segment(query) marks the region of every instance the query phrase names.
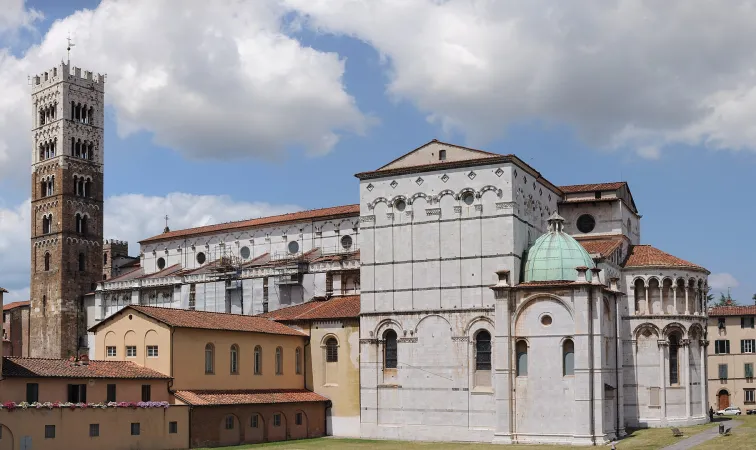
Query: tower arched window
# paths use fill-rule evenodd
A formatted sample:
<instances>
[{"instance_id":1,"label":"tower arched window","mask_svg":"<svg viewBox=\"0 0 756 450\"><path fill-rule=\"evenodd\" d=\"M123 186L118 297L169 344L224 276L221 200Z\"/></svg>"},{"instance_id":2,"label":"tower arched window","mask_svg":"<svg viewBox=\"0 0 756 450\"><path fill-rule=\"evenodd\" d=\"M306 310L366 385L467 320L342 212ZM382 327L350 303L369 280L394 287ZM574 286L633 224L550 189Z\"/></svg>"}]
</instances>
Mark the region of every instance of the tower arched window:
<instances>
[{"instance_id":1,"label":"tower arched window","mask_svg":"<svg viewBox=\"0 0 756 450\"><path fill-rule=\"evenodd\" d=\"M254 375L258 375L262 374L262 350L260 346L256 346L254 350Z\"/></svg>"},{"instance_id":2,"label":"tower arched window","mask_svg":"<svg viewBox=\"0 0 756 450\"><path fill-rule=\"evenodd\" d=\"M205 374L214 374L214 347L212 343L207 343L205 347Z\"/></svg>"},{"instance_id":3,"label":"tower arched window","mask_svg":"<svg viewBox=\"0 0 756 450\"><path fill-rule=\"evenodd\" d=\"M78 267L79 271L83 271L82 272L86 270L86 258L84 253L79 253L78 260Z\"/></svg>"},{"instance_id":4,"label":"tower arched window","mask_svg":"<svg viewBox=\"0 0 756 450\"><path fill-rule=\"evenodd\" d=\"M107 264L108 256L107 252L104 252L103 255L103 264Z\"/></svg>"},{"instance_id":5,"label":"tower arched window","mask_svg":"<svg viewBox=\"0 0 756 450\"><path fill-rule=\"evenodd\" d=\"M88 159L91 160L93 159L93 143L90 143L88 146Z\"/></svg>"},{"instance_id":6,"label":"tower arched window","mask_svg":"<svg viewBox=\"0 0 756 450\"><path fill-rule=\"evenodd\" d=\"M87 105L84 105L82 108L81 115L82 113L81 120L82 118L81 122L84 123L88 123L88 114L87 116L88 110Z\"/></svg>"},{"instance_id":7,"label":"tower arched window","mask_svg":"<svg viewBox=\"0 0 756 450\"><path fill-rule=\"evenodd\" d=\"M528 348L527 343L523 340L521 340L516 343L516 376L527 376L528 372Z\"/></svg>"},{"instance_id":8,"label":"tower arched window","mask_svg":"<svg viewBox=\"0 0 756 450\"><path fill-rule=\"evenodd\" d=\"M49 179L48 184L48 195L54 195L55 191L55 179L54 175Z\"/></svg>"},{"instance_id":9,"label":"tower arched window","mask_svg":"<svg viewBox=\"0 0 756 450\"><path fill-rule=\"evenodd\" d=\"M93 107L90 107L88 111L88 113L89 123L92 124L93 122L92 117L93 119L94 114L94 110Z\"/></svg>"},{"instance_id":10,"label":"tower arched window","mask_svg":"<svg viewBox=\"0 0 756 450\"><path fill-rule=\"evenodd\" d=\"M338 362L338 341L332 337L327 340L325 345L326 349L326 362Z\"/></svg>"},{"instance_id":11,"label":"tower arched window","mask_svg":"<svg viewBox=\"0 0 756 450\"><path fill-rule=\"evenodd\" d=\"M276 375L282 375L283 373L283 351L282 347L277 347L276 350L275 357Z\"/></svg>"},{"instance_id":12,"label":"tower arched window","mask_svg":"<svg viewBox=\"0 0 756 450\"><path fill-rule=\"evenodd\" d=\"M570 339L566 339L563 343L562 349L563 351L563 376L569 376L574 375L574 342Z\"/></svg>"},{"instance_id":13,"label":"tower arched window","mask_svg":"<svg viewBox=\"0 0 756 450\"><path fill-rule=\"evenodd\" d=\"M679 349L680 343L679 338L677 334L673 334L669 336L669 381L670 385L675 385L679 384Z\"/></svg>"},{"instance_id":14,"label":"tower arched window","mask_svg":"<svg viewBox=\"0 0 756 450\"><path fill-rule=\"evenodd\" d=\"M239 346L235 344L231 346L230 353L230 374L239 374L238 368L239 356Z\"/></svg>"},{"instance_id":15,"label":"tower arched window","mask_svg":"<svg viewBox=\"0 0 756 450\"><path fill-rule=\"evenodd\" d=\"M50 216L44 215L42 221L42 230L43 234L47 234L51 232L51 221L52 217Z\"/></svg>"},{"instance_id":16,"label":"tower arched window","mask_svg":"<svg viewBox=\"0 0 756 450\"><path fill-rule=\"evenodd\" d=\"M40 196L43 197L47 196L47 181L41 181L40 184Z\"/></svg>"},{"instance_id":17,"label":"tower arched window","mask_svg":"<svg viewBox=\"0 0 756 450\"><path fill-rule=\"evenodd\" d=\"M82 145L80 140L76 140L75 145L75 156L77 157L81 157L81 145Z\"/></svg>"},{"instance_id":18,"label":"tower arched window","mask_svg":"<svg viewBox=\"0 0 756 450\"><path fill-rule=\"evenodd\" d=\"M82 232L82 218L81 214L77 213L75 217L76 231L77 233L81 234Z\"/></svg>"},{"instance_id":19,"label":"tower arched window","mask_svg":"<svg viewBox=\"0 0 756 450\"><path fill-rule=\"evenodd\" d=\"M84 183L83 196L87 198L91 197L90 196L91 186L91 180L87 179Z\"/></svg>"},{"instance_id":20,"label":"tower arched window","mask_svg":"<svg viewBox=\"0 0 756 450\"><path fill-rule=\"evenodd\" d=\"M398 353L397 342L397 335L395 331L389 328L384 334L384 369L396 369L398 364L398 358L397 351Z\"/></svg>"},{"instance_id":21,"label":"tower arched window","mask_svg":"<svg viewBox=\"0 0 756 450\"><path fill-rule=\"evenodd\" d=\"M45 253L44 258L44 269L45 271L49 271L50 269L50 261L51 257L50 253Z\"/></svg>"}]
</instances>

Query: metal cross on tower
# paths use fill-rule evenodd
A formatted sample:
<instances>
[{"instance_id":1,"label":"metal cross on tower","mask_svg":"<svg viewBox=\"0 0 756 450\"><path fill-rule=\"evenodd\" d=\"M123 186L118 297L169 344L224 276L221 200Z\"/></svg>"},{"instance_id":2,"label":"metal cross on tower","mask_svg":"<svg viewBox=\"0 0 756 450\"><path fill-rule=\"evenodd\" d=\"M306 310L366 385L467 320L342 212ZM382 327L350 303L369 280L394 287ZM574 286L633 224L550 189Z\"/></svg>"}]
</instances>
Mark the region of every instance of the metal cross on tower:
<instances>
[{"instance_id":1,"label":"metal cross on tower","mask_svg":"<svg viewBox=\"0 0 756 450\"><path fill-rule=\"evenodd\" d=\"M67 38L67 64L71 65L70 64L70 52L72 47L76 45L71 42L70 33L69 34Z\"/></svg>"}]
</instances>

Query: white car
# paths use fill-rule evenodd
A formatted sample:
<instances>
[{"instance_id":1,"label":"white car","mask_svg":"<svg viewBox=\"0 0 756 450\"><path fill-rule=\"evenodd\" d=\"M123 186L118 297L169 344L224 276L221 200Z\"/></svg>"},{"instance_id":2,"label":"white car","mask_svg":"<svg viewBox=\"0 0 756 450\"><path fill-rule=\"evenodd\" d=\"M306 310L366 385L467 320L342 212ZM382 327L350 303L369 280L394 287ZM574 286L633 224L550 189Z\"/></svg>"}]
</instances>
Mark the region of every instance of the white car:
<instances>
[{"instance_id":1,"label":"white car","mask_svg":"<svg viewBox=\"0 0 756 450\"><path fill-rule=\"evenodd\" d=\"M717 411L717 415L724 416L737 415L741 415L741 411L739 407L729 407L725 409Z\"/></svg>"}]
</instances>

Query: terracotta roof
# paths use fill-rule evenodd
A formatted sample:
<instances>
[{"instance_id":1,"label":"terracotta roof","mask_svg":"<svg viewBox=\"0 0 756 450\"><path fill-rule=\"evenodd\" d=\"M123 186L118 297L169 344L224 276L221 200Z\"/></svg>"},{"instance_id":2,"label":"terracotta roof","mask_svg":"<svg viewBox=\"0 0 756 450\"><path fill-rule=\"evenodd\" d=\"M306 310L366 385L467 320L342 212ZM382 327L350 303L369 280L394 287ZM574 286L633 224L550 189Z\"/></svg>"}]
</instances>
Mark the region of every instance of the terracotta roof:
<instances>
[{"instance_id":1,"label":"terracotta roof","mask_svg":"<svg viewBox=\"0 0 756 450\"><path fill-rule=\"evenodd\" d=\"M141 279L154 279L166 277L173 275L182 270L182 266L179 264L175 264L160 270L160 271L138 277Z\"/></svg>"},{"instance_id":2,"label":"terracotta roof","mask_svg":"<svg viewBox=\"0 0 756 450\"><path fill-rule=\"evenodd\" d=\"M618 248L622 245L624 239L623 236L613 236L611 237L575 237L575 238L589 254L599 254L603 257L610 255Z\"/></svg>"},{"instance_id":3,"label":"terracotta roof","mask_svg":"<svg viewBox=\"0 0 756 450\"><path fill-rule=\"evenodd\" d=\"M311 262L323 262L336 261L355 260L360 261L360 251L359 250L349 253L344 253L321 256L312 260Z\"/></svg>"},{"instance_id":4,"label":"terracotta roof","mask_svg":"<svg viewBox=\"0 0 756 450\"><path fill-rule=\"evenodd\" d=\"M275 224L311 220L321 220L326 218L350 215L358 215L360 210L359 205L355 204L303 211L247 220L205 226L180 230L171 231L139 241L141 243L145 243L177 238L182 237L199 235L223 231L256 227Z\"/></svg>"},{"instance_id":5,"label":"terracotta roof","mask_svg":"<svg viewBox=\"0 0 756 450\"><path fill-rule=\"evenodd\" d=\"M6 311L20 307L29 306L30 306L30 301L26 300L28 301L19 301L10 303L3 305L3 310Z\"/></svg>"},{"instance_id":6,"label":"terracotta roof","mask_svg":"<svg viewBox=\"0 0 756 450\"><path fill-rule=\"evenodd\" d=\"M636 245L631 247L629 254L624 264L624 268L641 267L678 267L704 271L708 272L705 268L669 254L649 245Z\"/></svg>"},{"instance_id":7,"label":"terracotta roof","mask_svg":"<svg viewBox=\"0 0 756 450\"><path fill-rule=\"evenodd\" d=\"M352 295L350 296L340 296L334 297L328 300L313 300L301 304L279 309L260 315L260 317L264 317L272 320L281 321L317 320L328 319L355 318L359 317L360 311L360 295Z\"/></svg>"},{"instance_id":8,"label":"terracotta roof","mask_svg":"<svg viewBox=\"0 0 756 450\"><path fill-rule=\"evenodd\" d=\"M616 190L627 184L626 182L609 182L605 183L583 184L575 185L559 186L560 189L566 194L585 192Z\"/></svg>"},{"instance_id":9,"label":"terracotta roof","mask_svg":"<svg viewBox=\"0 0 756 450\"><path fill-rule=\"evenodd\" d=\"M50 377L73 378L105 378L138 379L169 379L170 377L160 372L141 366L129 361L113 361L91 360L87 365L62 359L3 357L2 373L3 377Z\"/></svg>"},{"instance_id":10,"label":"terracotta roof","mask_svg":"<svg viewBox=\"0 0 756 450\"><path fill-rule=\"evenodd\" d=\"M102 281L106 283L118 281L126 281L134 279L139 278L143 275L143 272L141 266L137 266L129 271L120 274L112 278Z\"/></svg>"},{"instance_id":11,"label":"terracotta roof","mask_svg":"<svg viewBox=\"0 0 756 450\"><path fill-rule=\"evenodd\" d=\"M181 400L191 405L198 406L230 405L243 404L262 404L285 403L318 402L324 402L329 401L329 399L314 392L303 389L265 389L263 390L207 390L177 391L173 394Z\"/></svg>"},{"instance_id":12,"label":"terracotta roof","mask_svg":"<svg viewBox=\"0 0 756 450\"><path fill-rule=\"evenodd\" d=\"M711 318L711 316L737 316L756 315L756 306L717 306L710 309L708 314Z\"/></svg>"},{"instance_id":13,"label":"terracotta roof","mask_svg":"<svg viewBox=\"0 0 756 450\"><path fill-rule=\"evenodd\" d=\"M303 333L271 320L257 316L202 311L139 305L128 305L117 313L110 316L96 325L91 327L89 331L94 331L108 321L130 309L137 311L153 319L172 327L220 330L227 331L240 331L282 335L305 336Z\"/></svg>"},{"instance_id":14,"label":"terracotta roof","mask_svg":"<svg viewBox=\"0 0 756 450\"><path fill-rule=\"evenodd\" d=\"M554 280L550 281L536 281L524 282L517 285L514 287L532 287L553 286L557 286L577 284L582 284L575 281L563 280Z\"/></svg>"}]
</instances>

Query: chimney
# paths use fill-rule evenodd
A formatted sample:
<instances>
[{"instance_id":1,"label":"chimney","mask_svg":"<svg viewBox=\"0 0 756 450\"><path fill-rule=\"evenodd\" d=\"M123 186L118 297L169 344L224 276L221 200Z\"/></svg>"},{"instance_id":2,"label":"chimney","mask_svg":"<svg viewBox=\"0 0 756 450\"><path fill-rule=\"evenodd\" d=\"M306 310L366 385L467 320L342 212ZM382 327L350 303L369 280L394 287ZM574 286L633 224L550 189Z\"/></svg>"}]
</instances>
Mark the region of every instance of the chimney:
<instances>
[{"instance_id":1,"label":"chimney","mask_svg":"<svg viewBox=\"0 0 756 450\"><path fill-rule=\"evenodd\" d=\"M80 360L82 365L88 365L89 361L89 358L87 354L84 354L80 356Z\"/></svg>"},{"instance_id":2,"label":"chimney","mask_svg":"<svg viewBox=\"0 0 756 450\"><path fill-rule=\"evenodd\" d=\"M588 272L588 267L584 266L580 266L576 267L578 274L576 282L579 283L585 283L587 282L586 275L587 270Z\"/></svg>"},{"instance_id":3,"label":"chimney","mask_svg":"<svg viewBox=\"0 0 756 450\"><path fill-rule=\"evenodd\" d=\"M617 277L613 277L611 278L610 279L610 289L613 291L619 291L619 278Z\"/></svg>"},{"instance_id":4,"label":"chimney","mask_svg":"<svg viewBox=\"0 0 756 450\"><path fill-rule=\"evenodd\" d=\"M597 268L591 268L592 278L591 284L597 285L601 285L600 279L599 274L600 276L601 269Z\"/></svg>"},{"instance_id":5,"label":"chimney","mask_svg":"<svg viewBox=\"0 0 756 450\"><path fill-rule=\"evenodd\" d=\"M496 271L496 273L498 277L498 282L496 286L497 287L510 287L509 278L510 271L505 269L500 270Z\"/></svg>"}]
</instances>

